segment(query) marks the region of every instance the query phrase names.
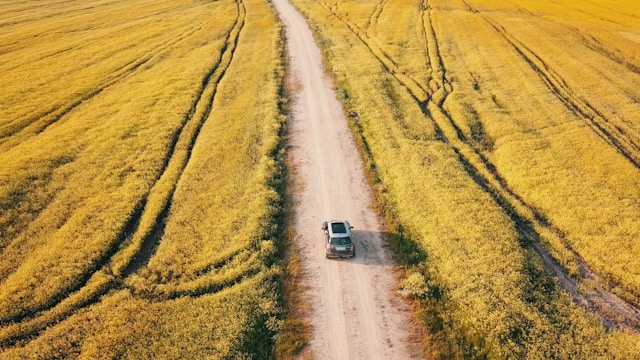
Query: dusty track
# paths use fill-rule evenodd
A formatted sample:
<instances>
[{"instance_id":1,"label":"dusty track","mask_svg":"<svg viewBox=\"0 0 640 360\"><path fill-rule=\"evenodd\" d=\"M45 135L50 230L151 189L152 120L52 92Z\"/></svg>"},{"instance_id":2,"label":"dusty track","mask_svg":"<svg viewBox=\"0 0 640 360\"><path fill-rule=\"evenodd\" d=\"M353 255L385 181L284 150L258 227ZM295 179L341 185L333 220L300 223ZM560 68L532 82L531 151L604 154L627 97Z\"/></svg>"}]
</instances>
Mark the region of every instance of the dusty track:
<instances>
[{"instance_id":1,"label":"dusty track","mask_svg":"<svg viewBox=\"0 0 640 360\"><path fill-rule=\"evenodd\" d=\"M413 329L409 307L394 292L397 276L391 251L384 246L384 237L379 219L369 207L372 201L362 164L339 103L333 94L331 81L324 74L320 52L304 19L286 0L273 0L274 4L286 27L291 76L297 85L289 128L290 155L295 169L297 190L294 196L294 222L297 246L301 249L300 258L305 277L301 288L307 289L304 296L311 306L310 320L313 330L309 351L315 359L401 359L418 358L422 356L419 344L412 342ZM355 228L353 236L356 244L357 255L355 259L341 260L326 260L324 254L324 246L320 226L323 219L348 219Z\"/></svg>"}]
</instances>

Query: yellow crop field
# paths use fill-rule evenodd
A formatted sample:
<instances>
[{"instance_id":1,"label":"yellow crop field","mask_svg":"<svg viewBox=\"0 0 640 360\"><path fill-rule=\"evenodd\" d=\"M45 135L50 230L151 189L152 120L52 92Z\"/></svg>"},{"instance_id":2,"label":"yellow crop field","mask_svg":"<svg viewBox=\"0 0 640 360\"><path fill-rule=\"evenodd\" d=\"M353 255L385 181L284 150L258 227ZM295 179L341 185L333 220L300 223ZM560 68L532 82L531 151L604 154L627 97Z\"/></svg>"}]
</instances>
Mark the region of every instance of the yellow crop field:
<instances>
[{"instance_id":1,"label":"yellow crop field","mask_svg":"<svg viewBox=\"0 0 640 360\"><path fill-rule=\"evenodd\" d=\"M0 248L0 358L270 358L280 315L279 258L282 211L282 167L281 134L285 117L282 112L283 50L280 27L270 3L260 0L21 1L0 1Z\"/></svg>"},{"instance_id":2,"label":"yellow crop field","mask_svg":"<svg viewBox=\"0 0 640 360\"><path fill-rule=\"evenodd\" d=\"M268 0L108 0L30 1L4 0L0 6L0 358L272 358L283 309L281 303L284 154L283 44L281 26ZM427 333L425 341L433 358L628 359L640 358L640 8L635 1L465 0L291 0L309 20L355 134L407 277L399 284L415 303Z\"/></svg>"},{"instance_id":3,"label":"yellow crop field","mask_svg":"<svg viewBox=\"0 0 640 360\"><path fill-rule=\"evenodd\" d=\"M361 0L355 1L293 0L311 24L363 152L382 207L396 236L395 245L408 270L402 286L419 304L433 355L441 358L628 359L640 357L640 109L640 7L636 2L593 0L584 2L481 0Z\"/></svg>"}]
</instances>

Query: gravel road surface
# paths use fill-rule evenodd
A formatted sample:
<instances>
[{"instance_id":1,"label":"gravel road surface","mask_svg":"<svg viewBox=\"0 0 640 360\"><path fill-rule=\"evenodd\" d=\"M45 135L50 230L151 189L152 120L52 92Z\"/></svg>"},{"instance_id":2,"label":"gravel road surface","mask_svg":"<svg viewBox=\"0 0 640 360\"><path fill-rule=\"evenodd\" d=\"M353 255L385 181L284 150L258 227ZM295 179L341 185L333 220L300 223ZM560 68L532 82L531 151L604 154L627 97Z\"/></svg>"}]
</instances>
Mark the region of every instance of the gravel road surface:
<instances>
[{"instance_id":1,"label":"gravel road surface","mask_svg":"<svg viewBox=\"0 0 640 360\"><path fill-rule=\"evenodd\" d=\"M380 220L371 208L372 197L358 152L340 105L332 89L332 80L325 75L320 52L304 19L287 0L272 0L285 26L289 61L290 80L295 83L289 128L289 151L294 173L294 221L296 244L300 249L300 259L304 278L300 288L305 290L303 297L310 305L310 322L313 328L310 351L314 359L402 359L423 358L409 306L395 293L398 276L391 250L387 248ZM353 234L357 255L354 259L325 259L322 220L346 219L354 226Z\"/></svg>"}]
</instances>

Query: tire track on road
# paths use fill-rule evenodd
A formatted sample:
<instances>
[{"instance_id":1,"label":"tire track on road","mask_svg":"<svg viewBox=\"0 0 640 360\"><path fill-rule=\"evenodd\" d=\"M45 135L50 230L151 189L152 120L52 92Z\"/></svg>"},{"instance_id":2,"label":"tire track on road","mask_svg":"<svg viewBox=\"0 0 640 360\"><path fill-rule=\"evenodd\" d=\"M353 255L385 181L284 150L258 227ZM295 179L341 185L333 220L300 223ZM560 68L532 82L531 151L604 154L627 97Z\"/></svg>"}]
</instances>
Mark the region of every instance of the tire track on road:
<instances>
[{"instance_id":1,"label":"tire track on road","mask_svg":"<svg viewBox=\"0 0 640 360\"><path fill-rule=\"evenodd\" d=\"M298 287L304 289L301 296L310 310L307 314L312 330L311 338L304 356L326 359L344 359L419 358L419 346L411 342L412 333L409 312L402 301L395 302L394 288L396 283L393 258L380 231L380 220L369 207L372 200L363 165L341 106L337 99L330 80L326 75L320 51L303 16L287 0L274 0L274 5L285 27L288 56L291 66L288 79L296 85L288 129L288 152L294 173L292 223L301 268L304 275ZM346 260L326 259L320 227L321 220L348 219L355 228L352 234L357 254L354 258Z\"/></svg>"}]
</instances>

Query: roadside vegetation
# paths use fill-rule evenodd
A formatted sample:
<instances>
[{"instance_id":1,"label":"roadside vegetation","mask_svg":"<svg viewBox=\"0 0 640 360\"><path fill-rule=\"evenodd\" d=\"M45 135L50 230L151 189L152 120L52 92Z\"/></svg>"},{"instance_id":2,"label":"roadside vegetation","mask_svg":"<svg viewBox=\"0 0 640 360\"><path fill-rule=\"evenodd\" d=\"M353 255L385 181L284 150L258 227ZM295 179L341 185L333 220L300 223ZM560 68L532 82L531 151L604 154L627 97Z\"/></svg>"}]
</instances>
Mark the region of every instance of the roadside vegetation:
<instances>
[{"instance_id":1,"label":"roadside vegetation","mask_svg":"<svg viewBox=\"0 0 640 360\"><path fill-rule=\"evenodd\" d=\"M445 358L595 358L622 359L639 357L640 253L640 125L638 118L640 91L640 26L637 7L630 2L593 1L575 6L548 1L454 0L323 1L293 0L311 24L359 142L383 210L394 233L394 241L402 262L408 267L403 287L421 306L420 316L428 330L433 356Z\"/></svg>"},{"instance_id":2,"label":"roadside vegetation","mask_svg":"<svg viewBox=\"0 0 640 360\"><path fill-rule=\"evenodd\" d=\"M271 5L263 0L228 1L90 1L44 2L4 1L0 6L0 78L2 83L0 125L0 357L4 359L43 358L271 358L280 316L283 156L280 142L284 121L280 99L283 80L281 32Z\"/></svg>"}]
</instances>

